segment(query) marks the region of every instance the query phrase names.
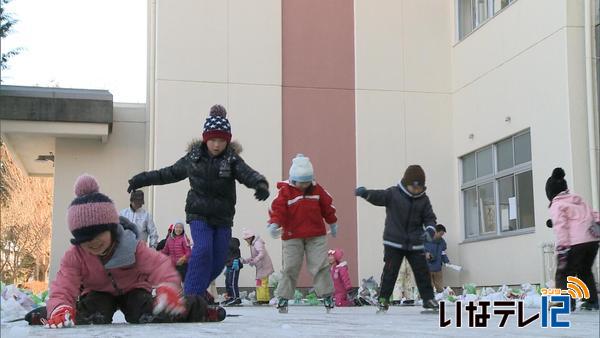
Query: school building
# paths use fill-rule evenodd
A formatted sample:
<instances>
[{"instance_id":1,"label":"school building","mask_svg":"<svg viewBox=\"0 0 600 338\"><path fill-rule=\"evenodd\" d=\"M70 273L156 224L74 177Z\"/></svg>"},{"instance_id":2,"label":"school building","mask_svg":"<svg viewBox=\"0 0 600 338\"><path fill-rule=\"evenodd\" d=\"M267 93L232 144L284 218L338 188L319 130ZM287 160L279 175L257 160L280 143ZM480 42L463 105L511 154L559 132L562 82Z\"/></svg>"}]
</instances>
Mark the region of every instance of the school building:
<instances>
[{"instance_id":1,"label":"school building","mask_svg":"<svg viewBox=\"0 0 600 338\"><path fill-rule=\"evenodd\" d=\"M128 206L127 181L136 172L168 166L184 155L188 142L199 137L210 107L218 102L227 108L234 138L244 146L243 159L269 179L271 196L267 203L254 200L253 192L240 185L233 236L241 236L243 227L253 229L265 239L277 272L281 267L281 241L270 239L266 227L268 205L276 193L275 182L286 179L292 156L301 152L312 159L317 179L333 196L339 219L339 237L330 239L330 246L344 248L354 284L373 275L378 281L383 265L382 237L385 211L353 196L354 187L385 188L397 184L408 164L421 164L427 173L427 191L439 222L446 225L449 258L464 269L460 272L446 271L446 284L457 287L469 281L480 285L543 283L552 278L552 231L544 225L549 216L544 184L554 167L564 167L570 187L599 209L599 132L597 70L599 8L596 0L173 0L148 1L148 86L146 106L114 104L108 93L70 93L76 95L101 95L112 104L111 116L101 122L67 121L62 130L46 131L47 121L9 121L2 115L2 131L30 174L55 175L51 279L57 270L59 259L69 245L65 211L73 197L72 184L83 171L97 176L102 190L122 208ZM184 217L185 196L190 184L186 180L175 184L146 188L146 206L153 214L162 238L170 224ZM42 172L27 164L39 151L52 152L55 166ZM239 286L254 286L254 269L243 268ZM102 124L101 128L68 135L71 124L83 129L91 123ZM34 148L30 143L37 138L46 148ZM310 279L304 275L299 286L310 286Z\"/></svg>"}]
</instances>

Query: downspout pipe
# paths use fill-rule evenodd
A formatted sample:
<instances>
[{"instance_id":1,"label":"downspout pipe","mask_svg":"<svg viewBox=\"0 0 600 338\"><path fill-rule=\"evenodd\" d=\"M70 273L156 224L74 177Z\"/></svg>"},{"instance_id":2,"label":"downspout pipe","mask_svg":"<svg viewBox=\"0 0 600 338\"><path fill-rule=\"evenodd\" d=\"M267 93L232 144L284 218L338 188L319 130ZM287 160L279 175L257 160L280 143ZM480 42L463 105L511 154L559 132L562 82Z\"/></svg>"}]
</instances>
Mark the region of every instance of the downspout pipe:
<instances>
[{"instance_id":1,"label":"downspout pipe","mask_svg":"<svg viewBox=\"0 0 600 338\"><path fill-rule=\"evenodd\" d=\"M585 51L586 94L586 101L588 133L588 142L590 166L590 178L592 198L592 203L595 210L600 209L600 203L598 181L598 143L597 112L595 108L594 96L594 67L593 63L595 60L592 49L594 45L593 36L593 19L592 0L584 0L584 29Z\"/></svg>"}]
</instances>

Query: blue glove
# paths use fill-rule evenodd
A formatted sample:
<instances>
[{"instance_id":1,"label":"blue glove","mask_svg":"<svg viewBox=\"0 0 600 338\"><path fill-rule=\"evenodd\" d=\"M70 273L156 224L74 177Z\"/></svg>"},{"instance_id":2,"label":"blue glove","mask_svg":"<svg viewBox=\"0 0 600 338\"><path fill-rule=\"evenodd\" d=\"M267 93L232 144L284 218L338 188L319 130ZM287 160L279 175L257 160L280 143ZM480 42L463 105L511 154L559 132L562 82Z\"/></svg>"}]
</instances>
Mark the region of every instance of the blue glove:
<instances>
[{"instance_id":1,"label":"blue glove","mask_svg":"<svg viewBox=\"0 0 600 338\"><path fill-rule=\"evenodd\" d=\"M435 227L430 225L426 227L426 228L423 235L423 239L428 242L434 241L433 240L435 233Z\"/></svg>"},{"instance_id":2,"label":"blue glove","mask_svg":"<svg viewBox=\"0 0 600 338\"><path fill-rule=\"evenodd\" d=\"M360 196L358 197L366 198L368 194L367 191L368 190L364 187L362 186L355 189L355 196Z\"/></svg>"},{"instance_id":3,"label":"blue glove","mask_svg":"<svg viewBox=\"0 0 600 338\"><path fill-rule=\"evenodd\" d=\"M337 231L338 225L335 223L331 224L330 225L330 230L331 236L335 238L337 234Z\"/></svg>"},{"instance_id":4,"label":"blue glove","mask_svg":"<svg viewBox=\"0 0 600 338\"><path fill-rule=\"evenodd\" d=\"M275 223L273 223L268 225L268 229L270 234L272 238L276 239L279 238L280 234L281 234L281 230L279 225Z\"/></svg>"},{"instance_id":5,"label":"blue glove","mask_svg":"<svg viewBox=\"0 0 600 338\"><path fill-rule=\"evenodd\" d=\"M235 272L236 271L240 269L239 259L234 259L232 263L232 268Z\"/></svg>"}]
</instances>

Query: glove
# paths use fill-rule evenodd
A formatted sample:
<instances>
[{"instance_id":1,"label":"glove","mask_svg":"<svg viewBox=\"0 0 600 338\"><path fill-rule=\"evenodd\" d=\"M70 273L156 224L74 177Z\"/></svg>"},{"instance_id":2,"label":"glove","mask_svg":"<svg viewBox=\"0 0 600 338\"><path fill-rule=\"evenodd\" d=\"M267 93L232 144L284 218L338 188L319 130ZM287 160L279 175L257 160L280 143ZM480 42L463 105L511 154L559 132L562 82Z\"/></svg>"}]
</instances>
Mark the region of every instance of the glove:
<instances>
[{"instance_id":1,"label":"glove","mask_svg":"<svg viewBox=\"0 0 600 338\"><path fill-rule=\"evenodd\" d=\"M175 284L167 283L160 283L156 289L156 296L154 300L154 304L153 313L156 315L163 312L168 314L181 315L186 311L185 302L184 298L181 295L181 290Z\"/></svg>"},{"instance_id":2,"label":"glove","mask_svg":"<svg viewBox=\"0 0 600 338\"><path fill-rule=\"evenodd\" d=\"M564 270L566 267L568 258L568 254L570 250L570 247L560 246L559 245L556 249L557 255L557 270Z\"/></svg>"},{"instance_id":3,"label":"glove","mask_svg":"<svg viewBox=\"0 0 600 338\"><path fill-rule=\"evenodd\" d=\"M187 258L185 257L187 256L183 256L177 261L176 265L181 265L185 263Z\"/></svg>"},{"instance_id":4,"label":"glove","mask_svg":"<svg viewBox=\"0 0 600 338\"><path fill-rule=\"evenodd\" d=\"M551 219L548 219L546 222L546 226L549 228L553 228L553 223Z\"/></svg>"},{"instance_id":5,"label":"glove","mask_svg":"<svg viewBox=\"0 0 600 338\"><path fill-rule=\"evenodd\" d=\"M331 224L330 225L330 230L331 236L335 238L337 234L337 231L338 225L335 223Z\"/></svg>"},{"instance_id":6,"label":"glove","mask_svg":"<svg viewBox=\"0 0 600 338\"><path fill-rule=\"evenodd\" d=\"M129 193L138 189L142 187L142 186L139 182L139 176L142 174L138 174L129 179L128 181L129 185L127 191Z\"/></svg>"},{"instance_id":7,"label":"glove","mask_svg":"<svg viewBox=\"0 0 600 338\"><path fill-rule=\"evenodd\" d=\"M236 271L240 269L240 264L238 263L240 263L238 259L234 259L232 263L232 268L235 272Z\"/></svg>"},{"instance_id":8,"label":"glove","mask_svg":"<svg viewBox=\"0 0 600 338\"><path fill-rule=\"evenodd\" d=\"M355 196L360 196L358 197L366 198L368 194L367 191L368 190L364 187L362 186L355 189Z\"/></svg>"},{"instance_id":9,"label":"glove","mask_svg":"<svg viewBox=\"0 0 600 338\"><path fill-rule=\"evenodd\" d=\"M270 234L272 238L276 239L279 238L280 234L281 234L281 230L279 225L275 223L273 223L268 225L268 229Z\"/></svg>"},{"instance_id":10,"label":"glove","mask_svg":"<svg viewBox=\"0 0 600 338\"><path fill-rule=\"evenodd\" d=\"M268 186L264 183L259 183L256 188L255 190L255 194L254 195L257 200L262 201L266 200L268 198L270 194L268 188Z\"/></svg>"},{"instance_id":11,"label":"glove","mask_svg":"<svg viewBox=\"0 0 600 338\"><path fill-rule=\"evenodd\" d=\"M426 227L426 228L423 235L423 239L428 242L434 241L433 240L435 233L435 227L434 227L430 225Z\"/></svg>"},{"instance_id":12,"label":"glove","mask_svg":"<svg viewBox=\"0 0 600 338\"><path fill-rule=\"evenodd\" d=\"M48 320L42 320L42 322L46 328L56 328L71 327L76 325L74 320L75 316L75 311L71 306L65 305L61 305L54 309Z\"/></svg>"}]
</instances>

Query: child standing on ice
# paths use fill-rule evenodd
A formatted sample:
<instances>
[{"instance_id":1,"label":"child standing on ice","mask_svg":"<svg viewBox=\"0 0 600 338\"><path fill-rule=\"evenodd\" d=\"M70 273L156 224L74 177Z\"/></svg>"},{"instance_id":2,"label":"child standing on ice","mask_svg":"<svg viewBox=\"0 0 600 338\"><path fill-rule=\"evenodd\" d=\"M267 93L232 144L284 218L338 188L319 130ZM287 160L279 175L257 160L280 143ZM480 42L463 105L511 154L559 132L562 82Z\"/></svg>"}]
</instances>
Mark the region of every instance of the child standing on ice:
<instances>
[{"instance_id":1,"label":"child standing on ice","mask_svg":"<svg viewBox=\"0 0 600 338\"><path fill-rule=\"evenodd\" d=\"M170 257L173 264L180 275L182 280L185 280L188 265L188 261L191 254L190 246L184 231L184 227L183 222L179 221L169 227L169 236L162 251L162 253Z\"/></svg>"},{"instance_id":2,"label":"child standing on ice","mask_svg":"<svg viewBox=\"0 0 600 338\"><path fill-rule=\"evenodd\" d=\"M236 203L236 180L255 191L254 196L261 202L269 197L268 183L265 177L247 165L240 156L241 146L231 140L231 126L227 118L225 108L216 104L211 108L209 117L205 120L202 140L191 143L186 155L170 166L158 170L140 173L129 179L128 192L145 186L167 184L189 179L190 187L186 202L186 220L190 227L193 243L194 243L185 282L185 294L203 295L210 304L214 298L206 291L210 283L222 273L227 256Z\"/></svg>"},{"instance_id":3,"label":"child standing on ice","mask_svg":"<svg viewBox=\"0 0 600 338\"><path fill-rule=\"evenodd\" d=\"M392 293L402 261L406 257L412 268L420 295L423 300L423 307L427 309L437 309L439 304L435 301L424 251L424 239L431 241L435 232L436 218L429 199L425 192L425 174L420 165L410 165L406 170L402 179L397 185L384 190L369 190L364 187L358 187L355 192L356 196L360 196L373 205L386 207L386 217L383 237L384 249L384 266L381 279L381 287L379 297L379 312L384 312L388 310Z\"/></svg>"},{"instance_id":4,"label":"child standing on ice","mask_svg":"<svg viewBox=\"0 0 600 338\"><path fill-rule=\"evenodd\" d=\"M334 295L335 305L341 307L352 306L355 304L350 300L353 298L350 293L352 288L351 282L348 270L347 262L342 260L344 254L342 249L336 248L336 249L328 251L328 258L330 265L330 272L334 287Z\"/></svg>"},{"instance_id":5,"label":"child standing on ice","mask_svg":"<svg viewBox=\"0 0 600 338\"><path fill-rule=\"evenodd\" d=\"M270 211L269 230L273 238L277 238L281 235L283 242L283 266L282 277L277 288L279 299L277 307L280 313L287 313L289 299L293 297L298 277L305 255L308 270L313 276L313 283L317 297L323 297L325 306L328 311L334 307L332 296L333 286L328 270L329 266L327 256L327 243L325 221L330 225L331 236L335 237L337 232L337 219L331 197L323 187L314 181L313 167L308 157L299 154L293 159L289 174L289 180L277 183L278 194L272 203Z\"/></svg>"},{"instance_id":6,"label":"child standing on ice","mask_svg":"<svg viewBox=\"0 0 600 338\"><path fill-rule=\"evenodd\" d=\"M228 258L226 262L225 282L227 293L227 298L223 305L226 306L240 305L241 303L238 284L240 271L243 267L240 249L240 242L238 238L232 237L230 241Z\"/></svg>"},{"instance_id":7,"label":"child standing on ice","mask_svg":"<svg viewBox=\"0 0 600 338\"><path fill-rule=\"evenodd\" d=\"M424 243L425 247L425 256L427 260L432 283L436 293L442 292L444 288L443 281L442 265L451 263L446 253L447 245L443 237L446 232L445 226L441 224L437 224L436 227L435 234L432 241Z\"/></svg>"},{"instance_id":8,"label":"child standing on ice","mask_svg":"<svg viewBox=\"0 0 600 338\"><path fill-rule=\"evenodd\" d=\"M77 180L75 186L76 197L69 206L67 213L68 225L73 236L72 245L64 255L55 279L50 285L50 296L46 307L48 319L43 322L47 328L58 328L86 324L110 324L116 310L121 309L128 323L219 321L225 318L225 309L209 307L201 297L193 296L185 298L181 297L181 281L169 258L149 247L142 241L137 238L136 226L123 217L119 218L118 213L111 199L99 192L99 185L92 176L82 175ZM152 288L156 288L156 298L152 296Z\"/></svg>"},{"instance_id":9,"label":"child standing on ice","mask_svg":"<svg viewBox=\"0 0 600 338\"><path fill-rule=\"evenodd\" d=\"M564 179L565 173L562 168L555 168L546 183L545 189L547 197L550 201L551 226L556 237L557 266L555 280L555 288L567 289L567 276L578 276L589 288L590 298L581 304L581 309L595 310L599 309L598 297L596 285L592 271L592 266L598 251L598 246L600 239L600 235L594 228L600 221L600 214L592 209L580 196L569 191L566 180ZM575 310L575 300L571 299L571 309Z\"/></svg>"},{"instance_id":10,"label":"child standing on ice","mask_svg":"<svg viewBox=\"0 0 600 338\"><path fill-rule=\"evenodd\" d=\"M243 260L243 263L256 267L256 298L258 304L269 304L270 298L269 286L268 285L269 277L274 271L273 265L270 257L266 249L264 241L250 230L243 230L243 237L250 247L251 257Z\"/></svg>"}]
</instances>

